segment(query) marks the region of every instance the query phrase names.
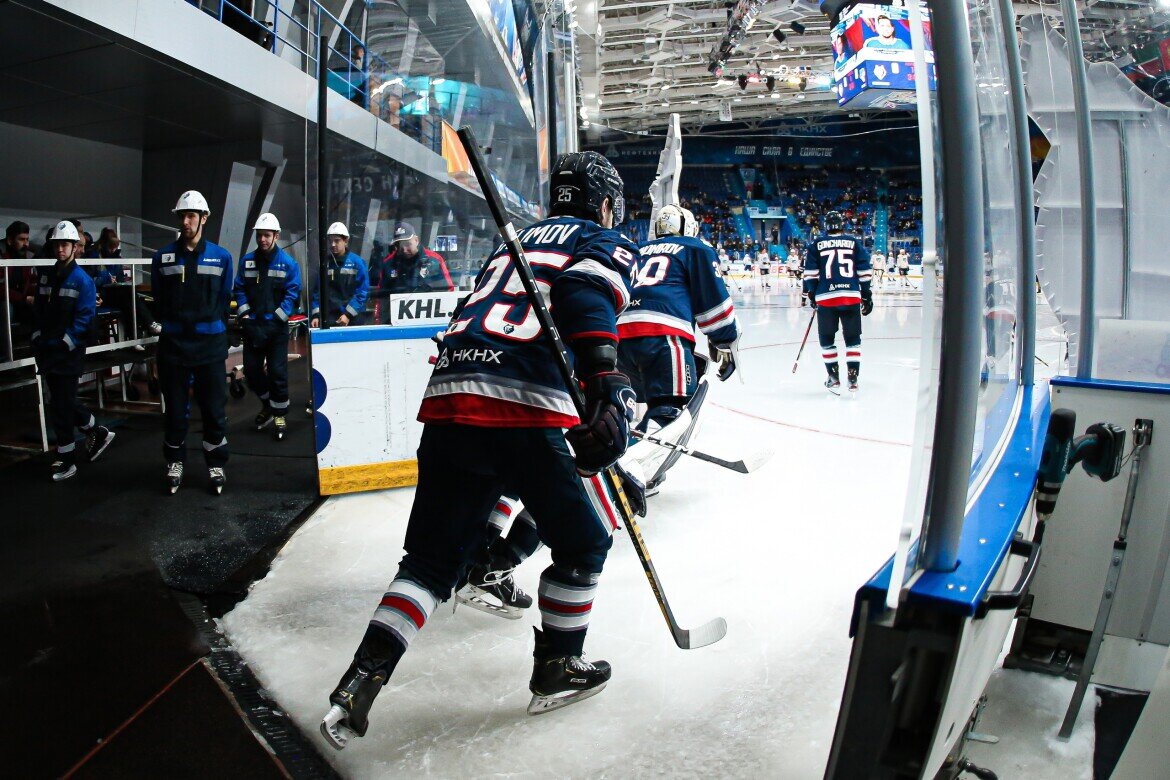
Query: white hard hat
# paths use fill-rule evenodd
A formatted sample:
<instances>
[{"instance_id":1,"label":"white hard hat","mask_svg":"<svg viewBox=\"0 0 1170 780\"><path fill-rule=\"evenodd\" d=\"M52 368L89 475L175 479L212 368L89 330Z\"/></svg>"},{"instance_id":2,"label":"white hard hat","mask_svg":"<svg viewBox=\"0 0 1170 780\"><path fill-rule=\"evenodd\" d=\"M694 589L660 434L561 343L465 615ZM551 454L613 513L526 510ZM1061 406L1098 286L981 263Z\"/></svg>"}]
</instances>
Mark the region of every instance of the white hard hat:
<instances>
[{"instance_id":1,"label":"white hard hat","mask_svg":"<svg viewBox=\"0 0 1170 780\"><path fill-rule=\"evenodd\" d=\"M335 235L344 237L348 239L350 235L345 225L340 222L334 222L329 227L326 234L327 236L331 236Z\"/></svg>"},{"instance_id":2,"label":"white hard hat","mask_svg":"<svg viewBox=\"0 0 1170 780\"><path fill-rule=\"evenodd\" d=\"M278 220L274 214L268 212L260 214L252 230L262 230L273 231L279 233L281 229Z\"/></svg>"},{"instance_id":3,"label":"white hard hat","mask_svg":"<svg viewBox=\"0 0 1170 780\"><path fill-rule=\"evenodd\" d=\"M685 218L684 223L684 235L696 238L699 234L699 225L693 214L689 209L681 208Z\"/></svg>"},{"instance_id":4,"label":"white hard hat","mask_svg":"<svg viewBox=\"0 0 1170 780\"><path fill-rule=\"evenodd\" d=\"M662 236L671 235L680 236L685 235L687 218L683 209L676 205L667 204L659 211L655 225L655 236Z\"/></svg>"},{"instance_id":5,"label":"white hard hat","mask_svg":"<svg viewBox=\"0 0 1170 780\"><path fill-rule=\"evenodd\" d=\"M172 212L175 213L190 211L200 212L204 214L211 214L206 200L200 192L196 191L185 191L179 198Z\"/></svg>"},{"instance_id":6,"label":"white hard hat","mask_svg":"<svg viewBox=\"0 0 1170 780\"><path fill-rule=\"evenodd\" d=\"M51 232L49 238L50 241L57 240L71 241L76 243L80 241L80 237L77 229L71 221L65 220L58 222Z\"/></svg>"}]
</instances>

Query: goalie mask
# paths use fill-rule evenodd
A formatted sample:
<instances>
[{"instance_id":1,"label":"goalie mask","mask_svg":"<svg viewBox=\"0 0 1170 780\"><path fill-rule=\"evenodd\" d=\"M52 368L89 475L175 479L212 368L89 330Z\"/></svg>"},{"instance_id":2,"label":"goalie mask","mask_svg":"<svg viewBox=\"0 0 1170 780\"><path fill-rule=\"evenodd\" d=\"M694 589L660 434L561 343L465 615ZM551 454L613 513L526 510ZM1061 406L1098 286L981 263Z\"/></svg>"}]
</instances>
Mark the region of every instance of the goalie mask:
<instances>
[{"instance_id":1,"label":"goalie mask","mask_svg":"<svg viewBox=\"0 0 1170 780\"><path fill-rule=\"evenodd\" d=\"M554 215L568 215L592 220L601 225L601 208L605 199L609 197L614 215L613 227L624 221L625 210L622 179L610 161L596 151L568 153L559 157L552 173L550 185L550 213Z\"/></svg>"},{"instance_id":2,"label":"goalie mask","mask_svg":"<svg viewBox=\"0 0 1170 780\"><path fill-rule=\"evenodd\" d=\"M688 210L671 204L662 207L658 214L655 224L655 235L659 237L666 236L694 236L697 232L697 227L693 214Z\"/></svg>"}]
</instances>

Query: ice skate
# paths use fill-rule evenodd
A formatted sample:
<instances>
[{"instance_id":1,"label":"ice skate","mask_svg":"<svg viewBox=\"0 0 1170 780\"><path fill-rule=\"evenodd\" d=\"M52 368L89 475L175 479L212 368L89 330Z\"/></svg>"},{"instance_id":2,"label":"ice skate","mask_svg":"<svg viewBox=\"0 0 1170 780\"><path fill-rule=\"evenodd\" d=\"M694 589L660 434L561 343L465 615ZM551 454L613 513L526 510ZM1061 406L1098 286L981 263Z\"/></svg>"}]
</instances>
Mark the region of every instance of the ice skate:
<instances>
[{"instance_id":1,"label":"ice skate","mask_svg":"<svg viewBox=\"0 0 1170 780\"><path fill-rule=\"evenodd\" d=\"M96 461L104 452L117 435L104 426L96 426L86 434L86 443L88 458L90 462Z\"/></svg>"},{"instance_id":2,"label":"ice skate","mask_svg":"<svg viewBox=\"0 0 1170 780\"><path fill-rule=\"evenodd\" d=\"M176 494L180 486L183 475L183 462L173 462L168 464L165 479L169 494Z\"/></svg>"},{"instance_id":3,"label":"ice skate","mask_svg":"<svg viewBox=\"0 0 1170 780\"><path fill-rule=\"evenodd\" d=\"M556 655L549 647L543 631L534 628L536 643L534 651L534 667L530 685L533 695L527 710L529 715L536 715L558 709L602 692L611 676L611 668L609 662L601 661L594 663L586 662L579 656Z\"/></svg>"},{"instance_id":4,"label":"ice skate","mask_svg":"<svg viewBox=\"0 0 1170 780\"><path fill-rule=\"evenodd\" d=\"M859 388L858 382L859 372L857 369L850 369L847 372L848 386L849 392L855 394Z\"/></svg>"},{"instance_id":5,"label":"ice skate","mask_svg":"<svg viewBox=\"0 0 1170 780\"><path fill-rule=\"evenodd\" d=\"M320 732L334 750L343 750L353 737L363 737L368 729L368 714L376 697L388 678L384 672L369 672L360 668L355 661L349 668L330 697L331 707L320 724Z\"/></svg>"},{"instance_id":6,"label":"ice skate","mask_svg":"<svg viewBox=\"0 0 1170 780\"><path fill-rule=\"evenodd\" d=\"M271 409L266 404L259 413L255 416L254 421L255 431L261 431L271 423L272 423L275 417Z\"/></svg>"},{"instance_id":7,"label":"ice skate","mask_svg":"<svg viewBox=\"0 0 1170 780\"><path fill-rule=\"evenodd\" d=\"M518 619L533 602L532 598L516 586L512 572L513 568L505 562L497 559L489 566L479 564L473 565L468 573L467 583L456 592L456 601L487 613L510 619Z\"/></svg>"},{"instance_id":8,"label":"ice skate","mask_svg":"<svg viewBox=\"0 0 1170 780\"><path fill-rule=\"evenodd\" d=\"M274 434L277 441L282 440L287 432L287 425L285 416L281 415L278 415L273 417L274 425Z\"/></svg>"},{"instance_id":9,"label":"ice skate","mask_svg":"<svg viewBox=\"0 0 1170 780\"><path fill-rule=\"evenodd\" d=\"M831 376L825 380L824 385L829 392L839 397L841 393L841 384L839 379L835 376Z\"/></svg>"},{"instance_id":10,"label":"ice skate","mask_svg":"<svg viewBox=\"0 0 1170 780\"><path fill-rule=\"evenodd\" d=\"M77 471L75 464L62 460L56 460L51 464L50 475L53 482L59 482L73 477Z\"/></svg>"},{"instance_id":11,"label":"ice skate","mask_svg":"<svg viewBox=\"0 0 1170 780\"><path fill-rule=\"evenodd\" d=\"M222 494L223 488L226 482L226 474L224 469L220 467L212 467L208 468L209 486L212 492L216 495Z\"/></svg>"}]
</instances>

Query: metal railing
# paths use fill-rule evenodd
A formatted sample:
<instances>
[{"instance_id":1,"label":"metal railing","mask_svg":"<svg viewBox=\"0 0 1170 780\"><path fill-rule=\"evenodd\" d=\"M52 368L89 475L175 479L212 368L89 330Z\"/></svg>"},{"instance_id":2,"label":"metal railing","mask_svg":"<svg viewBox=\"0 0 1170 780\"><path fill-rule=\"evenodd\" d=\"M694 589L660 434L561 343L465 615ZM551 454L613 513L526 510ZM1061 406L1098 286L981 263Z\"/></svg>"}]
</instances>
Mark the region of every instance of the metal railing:
<instances>
[{"instance_id":1,"label":"metal railing","mask_svg":"<svg viewBox=\"0 0 1170 780\"><path fill-rule=\"evenodd\" d=\"M299 55L301 71L315 77L323 42L335 32L342 43L326 44L326 64L333 60L339 66L326 68L329 88L383 120L432 151L440 154L442 141L441 118L427 103L422 114L416 112L404 113L403 109L429 96L410 90L407 79L427 79L427 93L443 80L400 73L382 58L371 53L362 38L350 29L317 0L273 0L268 5L271 10L271 19L259 19L230 0L186 0L190 4L243 34L250 29L257 36L254 40L280 57L278 45L290 48ZM282 24L304 38L304 48L281 31ZM295 13L299 5L304 14ZM379 83L371 88L371 80Z\"/></svg>"}]
</instances>

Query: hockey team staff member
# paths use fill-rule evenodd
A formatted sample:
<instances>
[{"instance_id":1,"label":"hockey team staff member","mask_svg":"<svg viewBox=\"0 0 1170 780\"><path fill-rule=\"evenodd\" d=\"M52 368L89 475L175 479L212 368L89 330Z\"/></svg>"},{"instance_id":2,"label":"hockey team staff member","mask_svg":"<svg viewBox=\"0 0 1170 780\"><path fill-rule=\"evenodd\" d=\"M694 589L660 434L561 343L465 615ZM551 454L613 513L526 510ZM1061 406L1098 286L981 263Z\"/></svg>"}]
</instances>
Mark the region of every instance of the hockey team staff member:
<instances>
[{"instance_id":1,"label":"hockey team staff member","mask_svg":"<svg viewBox=\"0 0 1170 780\"><path fill-rule=\"evenodd\" d=\"M638 399L649 408L638 429L673 442L691 428L699 410L687 408L698 387L699 377L694 356L696 323L708 339L711 357L718 365L718 377L725 381L736 370L735 348L740 332L733 305L723 281L713 271L714 251L697 236L698 226L691 212L673 204L662 207L655 223L655 238L640 247L631 305L618 319L619 347L619 370L630 377ZM648 495L652 495L665 477L665 471L677 458L668 458L670 451L649 442L639 442L630 451L640 464Z\"/></svg>"},{"instance_id":2,"label":"hockey team staff member","mask_svg":"<svg viewBox=\"0 0 1170 780\"><path fill-rule=\"evenodd\" d=\"M204 238L203 232L210 213L205 197L197 191L186 191L179 198L172 212L180 219L179 238L153 254L151 266L151 280L155 314L163 329L158 342L158 366L165 412L164 455L166 462L166 484L172 494L177 492L183 477L192 390L202 418L202 445L211 491L221 493L226 480L225 468L229 453L226 435L226 397L225 364L229 346L226 324L234 281L231 253Z\"/></svg>"},{"instance_id":3,"label":"hockey team staff member","mask_svg":"<svg viewBox=\"0 0 1170 780\"><path fill-rule=\"evenodd\" d=\"M383 259L381 275L378 285L379 295L416 292L454 291L455 287L444 259L439 253L421 245L419 236L409 222L400 222L395 226L391 252Z\"/></svg>"},{"instance_id":4,"label":"hockey team staff member","mask_svg":"<svg viewBox=\"0 0 1170 780\"><path fill-rule=\"evenodd\" d=\"M762 287L766 289L771 289L771 283L772 260L770 255L766 249L761 249L757 255L757 263L759 270L761 279Z\"/></svg>"},{"instance_id":5,"label":"hockey team staff member","mask_svg":"<svg viewBox=\"0 0 1170 780\"><path fill-rule=\"evenodd\" d=\"M910 265L908 252L904 249L900 249L897 258L897 268L899 280L899 286L910 287L912 286L909 280L909 275Z\"/></svg>"},{"instance_id":6,"label":"hockey team staff member","mask_svg":"<svg viewBox=\"0 0 1170 780\"><path fill-rule=\"evenodd\" d=\"M367 318L365 307L369 293L370 283L366 263L357 255L347 250L350 236L346 226L339 221L328 226L327 235L330 254L328 261L326 285L328 290L329 310L331 314L336 313L335 324L341 326L364 324ZM310 311L310 327L319 328L321 323L320 300L319 290L314 290Z\"/></svg>"},{"instance_id":7,"label":"hockey team staff member","mask_svg":"<svg viewBox=\"0 0 1170 780\"><path fill-rule=\"evenodd\" d=\"M78 458L96 462L115 437L115 433L98 424L92 413L77 401L78 386L83 370L82 363L96 311L96 289L92 279L76 262L74 257L79 235L72 222L65 220L57 223L50 234L48 242L56 260L54 267L37 270L36 288L32 310L33 329L31 339L36 366L49 391L49 418L56 440L56 456L51 465L50 476L55 483L76 475ZM78 453L75 428L85 434L85 452Z\"/></svg>"},{"instance_id":8,"label":"hockey team staff member","mask_svg":"<svg viewBox=\"0 0 1170 780\"><path fill-rule=\"evenodd\" d=\"M883 252L879 249L876 249L871 255L871 264L873 275L874 273L876 283L880 286L884 286L887 259Z\"/></svg>"},{"instance_id":9,"label":"hockey team staff member","mask_svg":"<svg viewBox=\"0 0 1170 780\"><path fill-rule=\"evenodd\" d=\"M297 262L276 245L280 234L280 225L276 216L270 213L262 213L254 225L257 249L241 258L234 286L234 293L237 305L236 311L243 333L243 363L247 385L260 399L261 407L253 422L258 432L273 423L275 438L282 439L287 429L286 418L289 406L288 379L288 320L300 303L301 275Z\"/></svg>"},{"instance_id":10,"label":"hockey team staff member","mask_svg":"<svg viewBox=\"0 0 1170 780\"><path fill-rule=\"evenodd\" d=\"M626 450L635 401L628 379L617 371L617 315L628 305L636 247L612 228L624 218L623 184L612 164L595 151L562 155L550 175L550 217L518 232L539 284L547 290L558 330L574 356L576 376L583 382L587 411L580 421L505 247L498 247L479 274L476 287L447 331L418 415L424 426L418 451L418 482L398 572L376 609L351 665L330 697L331 707L320 727L327 740L338 750L367 730L370 707L412 641L439 603L449 598L471 549L481 540L487 516L503 493L513 491L530 510L540 539L550 548L552 563L541 575L538 598L543 626L536 631L529 714L539 714L599 693L611 676L609 663L582 660L592 604L617 520L598 514L581 480L611 466Z\"/></svg>"},{"instance_id":11,"label":"hockey team staff member","mask_svg":"<svg viewBox=\"0 0 1170 780\"><path fill-rule=\"evenodd\" d=\"M835 394L841 394L836 334L839 326L845 339L848 386L851 392L857 392L861 357L861 318L872 312L871 271L869 254L860 240L844 233L844 220L839 212L826 213L824 224L826 233L809 245L804 270L804 297L806 305L811 305L816 311L819 339L828 376L824 386Z\"/></svg>"}]
</instances>

